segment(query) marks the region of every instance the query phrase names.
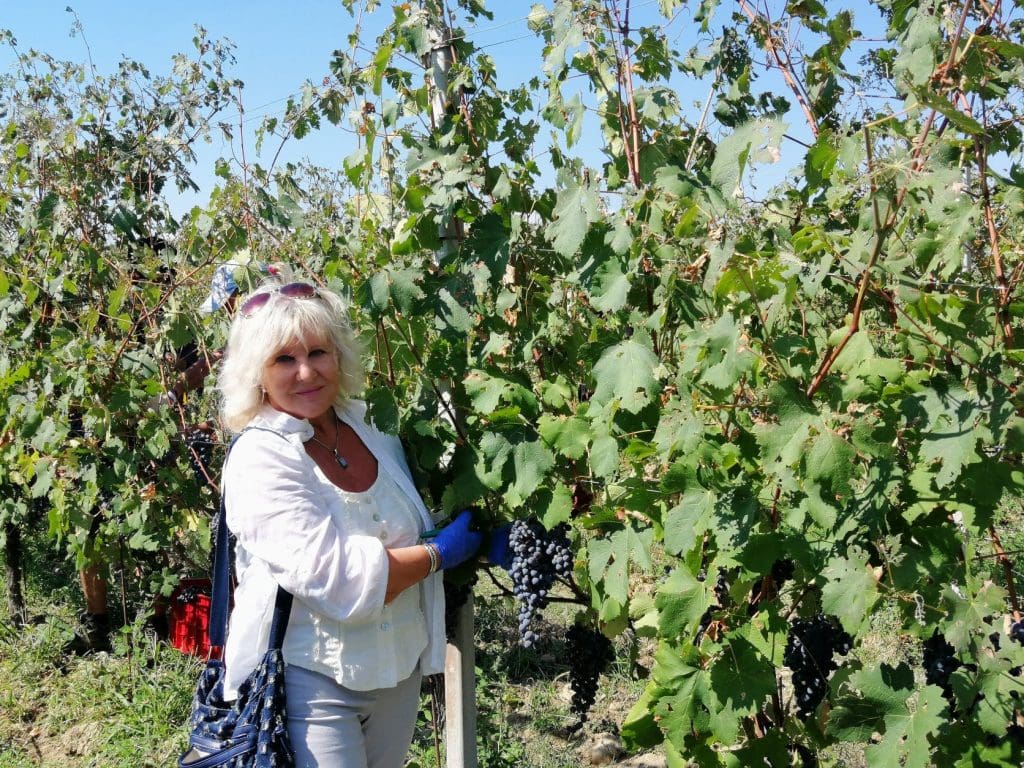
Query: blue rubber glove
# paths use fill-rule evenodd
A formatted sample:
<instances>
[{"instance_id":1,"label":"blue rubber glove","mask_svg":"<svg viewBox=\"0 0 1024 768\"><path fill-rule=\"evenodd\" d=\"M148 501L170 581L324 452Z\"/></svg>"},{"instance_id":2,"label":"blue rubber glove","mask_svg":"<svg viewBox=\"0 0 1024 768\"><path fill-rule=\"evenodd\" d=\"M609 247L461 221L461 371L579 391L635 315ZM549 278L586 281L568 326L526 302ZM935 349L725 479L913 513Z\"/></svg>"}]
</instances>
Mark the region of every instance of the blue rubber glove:
<instances>
[{"instance_id":1,"label":"blue rubber glove","mask_svg":"<svg viewBox=\"0 0 1024 768\"><path fill-rule=\"evenodd\" d=\"M487 558L488 562L499 566L506 570L510 570L512 563L512 554L509 547L509 536L511 528L511 523L506 523L495 528L490 532L487 553Z\"/></svg>"},{"instance_id":2,"label":"blue rubber glove","mask_svg":"<svg viewBox=\"0 0 1024 768\"><path fill-rule=\"evenodd\" d=\"M477 553L481 545L483 537L481 533L470 530L471 513L467 509L458 515L450 524L438 532L432 543L437 547L440 557L440 568L445 569L452 568L467 560Z\"/></svg>"}]
</instances>

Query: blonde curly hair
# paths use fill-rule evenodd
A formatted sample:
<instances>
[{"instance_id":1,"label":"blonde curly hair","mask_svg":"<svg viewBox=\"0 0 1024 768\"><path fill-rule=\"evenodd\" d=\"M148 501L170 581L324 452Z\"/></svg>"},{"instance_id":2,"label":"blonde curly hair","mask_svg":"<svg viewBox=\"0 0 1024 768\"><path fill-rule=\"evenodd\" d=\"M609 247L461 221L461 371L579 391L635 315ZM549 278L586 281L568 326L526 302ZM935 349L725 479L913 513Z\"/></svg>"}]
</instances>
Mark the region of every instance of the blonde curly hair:
<instances>
[{"instance_id":1,"label":"blonde curly hair","mask_svg":"<svg viewBox=\"0 0 1024 768\"><path fill-rule=\"evenodd\" d=\"M266 282L239 302L239 308L254 295L266 293L271 294L266 303L247 316L238 311L233 321L217 381L220 398L220 410L223 423L232 432L240 432L264 406L262 382L264 370L281 349L297 341L301 343L313 337L325 337L333 343L339 370L339 390L335 405L340 405L360 392L364 382L360 351L347 316L348 308L344 300L331 291L316 287L316 296L308 298L291 298L280 293L283 281L276 279Z\"/></svg>"}]
</instances>

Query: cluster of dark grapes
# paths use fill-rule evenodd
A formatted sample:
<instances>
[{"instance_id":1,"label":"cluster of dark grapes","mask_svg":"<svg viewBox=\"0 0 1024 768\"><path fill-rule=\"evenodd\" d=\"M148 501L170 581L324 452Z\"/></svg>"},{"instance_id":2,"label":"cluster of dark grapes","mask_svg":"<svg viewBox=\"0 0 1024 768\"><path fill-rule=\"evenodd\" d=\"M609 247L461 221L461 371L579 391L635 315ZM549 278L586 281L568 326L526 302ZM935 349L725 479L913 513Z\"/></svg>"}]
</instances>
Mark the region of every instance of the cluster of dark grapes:
<instances>
[{"instance_id":1,"label":"cluster of dark grapes","mask_svg":"<svg viewBox=\"0 0 1024 768\"><path fill-rule=\"evenodd\" d=\"M1024 645L1024 618L1011 623L1009 632L1010 638L1020 644Z\"/></svg>"},{"instance_id":2,"label":"cluster of dark grapes","mask_svg":"<svg viewBox=\"0 0 1024 768\"><path fill-rule=\"evenodd\" d=\"M790 628L784 653L784 663L792 672L792 678L797 704L798 715L805 719L811 715L827 693L829 675L838 666L833 659L835 654L846 655L852 646L852 638L839 625L836 619L820 613L813 617L797 619Z\"/></svg>"},{"instance_id":3,"label":"cluster of dark grapes","mask_svg":"<svg viewBox=\"0 0 1024 768\"><path fill-rule=\"evenodd\" d=\"M771 573L772 579L777 590L781 589L785 582L791 579L795 572L795 566L794 561L788 558L775 560L771 568Z\"/></svg>"},{"instance_id":4,"label":"cluster of dark grapes","mask_svg":"<svg viewBox=\"0 0 1024 768\"><path fill-rule=\"evenodd\" d=\"M961 666L960 662L956 659L954 649L941 634L935 631L931 637L923 643L923 654L922 663L925 673L926 684L937 685L942 689L944 697L952 703L955 699L949 680L953 672Z\"/></svg>"},{"instance_id":5,"label":"cluster of dark grapes","mask_svg":"<svg viewBox=\"0 0 1024 768\"><path fill-rule=\"evenodd\" d=\"M585 722L589 711L595 701L599 678L614 658L614 651L611 641L602 633L593 628L574 623L568 630L566 636L568 660L570 667L570 684L573 692L571 707L571 711L580 716L579 727Z\"/></svg>"},{"instance_id":6,"label":"cluster of dark grapes","mask_svg":"<svg viewBox=\"0 0 1024 768\"><path fill-rule=\"evenodd\" d=\"M730 600L729 592L731 587L728 577L728 573L723 569L719 569L714 588L714 593L719 607L724 608L728 607Z\"/></svg>"},{"instance_id":7,"label":"cluster of dark grapes","mask_svg":"<svg viewBox=\"0 0 1024 768\"><path fill-rule=\"evenodd\" d=\"M728 607L730 600L729 592L730 586L726 569L718 569L715 585L713 589L716 599L716 605L711 606L705 611L700 620L694 641L695 645L700 643L711 624L715 610ZM707 573L704 567L697 573L696 579L701 582L706 581Z\"/></svg>"},{"instance_id":8,"label":"cluster of dark grapes","mask_svg":"<svg viewBox=\"0 0 1024 768\"><path fill-rule=\"evenodd\" d=\"M519 631L523 647L532 647L540 637L531 626L533 618L547 606L549 599L549 590L558 577L568 578L571 574L573 560L565 525L561 525L549 532L536 519L513 521L509 535L509 545L512 563L509 571L513 585L513 593L519 604Z\"/></svg>"},{"instance_id":9,"label":"cluster of dark grapes","mask_svg":"<svg viewBox=\"0 0 1024 768\"><path fill-rule=\"evenodd\" d=\"M458 626L459 612L472 593L478 578L477 572L475 570L467 580L454 581L446 578L443 582L445 597L445 624L446 636L449 641L453 640Z\"/></svg>"},{"instance_id":10,"label":"cluster of dark grapes","mask_svg":"<svg viewBox=\"0 0 1024 768\"><path fill-rule=\"evenodd\" d=\"M197 427L192 427L184 433L187 457L195 477L197 483L201 486L208 484L208 477L212 477L211 462L215 443L207 432Z\"/></svg>"}]
</instances>

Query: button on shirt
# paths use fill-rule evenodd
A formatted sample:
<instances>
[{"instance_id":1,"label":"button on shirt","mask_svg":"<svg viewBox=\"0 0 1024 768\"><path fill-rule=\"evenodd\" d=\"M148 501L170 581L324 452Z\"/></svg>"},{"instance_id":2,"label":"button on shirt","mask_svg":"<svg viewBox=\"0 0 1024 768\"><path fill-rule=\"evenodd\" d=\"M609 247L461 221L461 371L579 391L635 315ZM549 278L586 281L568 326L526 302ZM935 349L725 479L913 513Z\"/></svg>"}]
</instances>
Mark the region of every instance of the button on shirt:
<instances>
[{"instance_id":1,"label":"button on shirt","mask_svg":"<svg viewBox=\"0 0 1024 768\"><path fill-rule=\"evenodd\" d=\"M274 598L278 584L295 596L284 645L285 661L327 674L345 686L359 691L394 686L410 674L419 662L425 675L441 671L444 661L443 596L438 573L404 591L388 605L383 605L389 568L385 548L416 544L421 531L434 524L415 492L397 440L374 430L363 421L365 408L355 401L337 414L358 433L378 461L378 478L366 493L345 492L331 483L305 451L304 443L313 433L308 422L265 407L235 444L224 467L224 491L228 526L237 535L236 570L238 580L225 650L225 698L231 698L267 648Z\"/></svg>"}]
</instances>

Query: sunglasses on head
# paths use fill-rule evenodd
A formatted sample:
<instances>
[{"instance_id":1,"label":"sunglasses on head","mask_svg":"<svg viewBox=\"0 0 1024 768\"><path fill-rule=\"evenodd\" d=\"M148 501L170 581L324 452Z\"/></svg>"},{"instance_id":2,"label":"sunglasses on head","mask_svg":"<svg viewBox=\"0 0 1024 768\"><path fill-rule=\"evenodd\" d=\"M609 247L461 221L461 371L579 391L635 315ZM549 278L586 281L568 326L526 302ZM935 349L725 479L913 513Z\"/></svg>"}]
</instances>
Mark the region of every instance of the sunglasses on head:
<instances>
[{"instance_id":1,"label":"sunglasses on head","mask_svg":"<svg viewBox=\"0 0 1024 768\"><path fill-rule=\"evenodd\" d=\"M305 299L318 298L320 294L317 288L309 284L300 282L294 282L252 295L242 303L239 309L240 314L246 318L250 317L267 304L272 296L279 293L286 297L294 299Z\"/></svg>"}]
</instances>

